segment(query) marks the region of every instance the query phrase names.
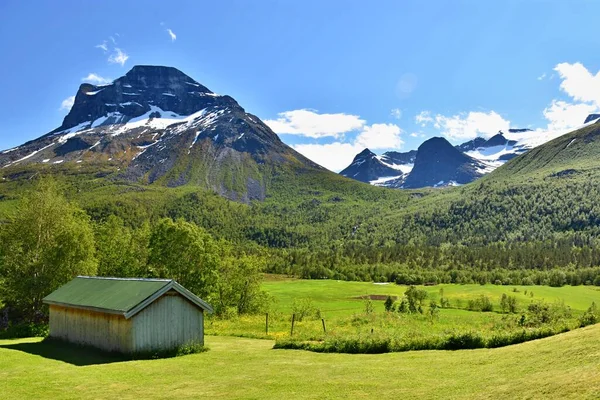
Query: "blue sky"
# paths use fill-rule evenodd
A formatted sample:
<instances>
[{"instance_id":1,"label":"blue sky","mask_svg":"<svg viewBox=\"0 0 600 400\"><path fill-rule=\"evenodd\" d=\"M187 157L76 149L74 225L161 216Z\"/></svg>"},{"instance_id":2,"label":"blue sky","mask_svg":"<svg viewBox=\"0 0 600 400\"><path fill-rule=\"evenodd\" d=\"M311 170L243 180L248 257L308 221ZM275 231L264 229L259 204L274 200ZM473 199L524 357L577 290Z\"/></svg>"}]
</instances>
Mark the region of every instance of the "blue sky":
<instances>
[{"instance_id":1,"label":"blue sky","mask_svg":"<svg viewBox=\"0 0 600 400\"><path fill-rule=\"evenodd\" d=\"M600 36L596 33L600 3L592 1L328 1L198 1L180 2L104 1L100 2L64 1L32 3L4 0L0 4L0 141L0 149L13 147L57 128L68 111L68 99L83 81L119 78L136 64L173 65L216 92L233 96L245 109L266 121L287 143L330 169L340 170L365 146L379 153L389 149L414 150L427 137L444 136L456 144L478 135L489 136L507 127L532 127L540 134L548 130L566 129L581 124L587 113L599 110L600 98Z\"/></svg>"}]
</instances>

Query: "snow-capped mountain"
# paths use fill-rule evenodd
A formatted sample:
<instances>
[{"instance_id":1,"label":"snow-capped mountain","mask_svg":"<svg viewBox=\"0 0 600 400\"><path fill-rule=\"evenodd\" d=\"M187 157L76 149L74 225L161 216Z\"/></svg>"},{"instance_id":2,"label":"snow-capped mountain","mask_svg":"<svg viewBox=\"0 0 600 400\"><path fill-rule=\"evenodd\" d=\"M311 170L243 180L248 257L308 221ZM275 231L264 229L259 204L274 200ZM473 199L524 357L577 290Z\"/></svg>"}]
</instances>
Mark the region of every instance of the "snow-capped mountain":
<instances>
[{"instance_id":1,"label":"snow-capped mountain","mask_svg":"<svg viewBox=\"0 0 600 400\"><path fill-rule=\"evenodd\" d=\"M32 164L46 166L71 165L76 168L97 163L113 167L115 178L150 183L156 182L169 186L177 186L190 183L206 186L227 197L244 201L264 198L266 185L263 173L275 165L317 169L321 168L283 143L275 133L257 117L248 113L230 96L216 94L175 68L159 66L135 66L124 76L107 85L82 84L77 92L73 106L60 127L43 136L15 148L0 152L0 164L3 168L20 167Z\"/></svg>"},{"instance_id":2,"label":"snow-capped mountain","mask_svg":"<svg viewBox=\"0 0 600 400\"><path fill-rule=\"evenodd\" d=\"M352 163L339 174L363 182L379 186L395 187L399 187L403 181L404 177L410 172L413 166L416 154L415 150L403 153L392 151L384 153L379 156L367 149L365 149L355 157Z\"/></svg>"},{"instance_id":3,"label":"snow-capped mountain","mask_svg":"<svg viewBox=\"0 0 600 400\"><path fill-rule=\"evenodd\" d=\"M349 167L342 171L342 175L352 178L364 176L369 179L358 179L375 185L396 188L414 188L427 186L438 187L458 185L469 182L494 170L508 161L538 146L558 137L593 123L600 119L600 114L590 114L582 126L562 131L548 131L512 128L505 132L500 131L489 139L479 137L455 146L456 152L451 152L448 147L449 143L442 143L439 138L433 138L435 145L422 146L431 140L424 142L417 151L412 151L405 153L390 151L378 156L370 152L370 157L378 160L385 166L398 170L397 175L393 175L388 169L380 173L381 167L374 168L372 163L353 164L352 174L346 173ZM457 153L461 153L468 158L461 158ZM417 169L416 159L421 160ZM432 164L427 168L426 163ZM393 158L398 154L400 158Z\"/></svg>"},{"instance_id":4,"label":"snow-capped mountain","mask_svg":"<svg viewBox=\"0 0 600 400\"><path fill-rule=\"evenodd\" d=\"M527 151L529 148L515 140L509 140L504 134L501 130L500 132L488 139L479 137L455 147L471 157L472 157L489 165L493 170L507 161ZM509 133L518 133L529 132L532 130L526 129L509 129Z\"/></svg>"}]
</instances>

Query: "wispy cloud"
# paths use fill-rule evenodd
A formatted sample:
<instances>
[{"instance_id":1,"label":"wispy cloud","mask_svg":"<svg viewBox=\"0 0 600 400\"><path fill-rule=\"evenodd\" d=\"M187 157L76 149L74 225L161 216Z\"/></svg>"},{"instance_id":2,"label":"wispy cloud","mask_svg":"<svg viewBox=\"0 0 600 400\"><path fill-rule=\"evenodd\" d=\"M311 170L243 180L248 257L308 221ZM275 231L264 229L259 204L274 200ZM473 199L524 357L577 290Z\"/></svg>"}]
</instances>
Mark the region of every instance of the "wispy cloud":
<instances>
[{"instance_id":1,"label":"wispy cloud","mask_svg":"<svg viewBox=\"0 0 600 400\"><path fill-rule=\"evenodd\" d=\"M85 82L96 84L107 84L112 82L112 79L103 77L95 73L90 73L85 77L81 79L84 83Z\"/></svg>"},{"instance_id":2,"label":"wispy cloud","mask_svg":"<svg viewBox=\"0 0 600 400\"><path fill-rule=\"evenodd\" d=\"M121 36L117 32L113 35L109 36L108 40L104 40L101 44L96 45L95 48L101 49L105 54L108 53L109 55L107 61L112 64L119 64L123 67L130 56L123 50L117 46L117 38Z\"/></svg>"},{"instance_id":3,"label":"wispy cloud","mask_svg":"<svg viewBox=\"0 0 600 400\"><path fill-rule=\"evenodd\" d=\"M537 80L541 80L545 79L547 75L545 74L547 73L542 73L541 75L537 77Z\"/></svg>"},{"instance_id":4,"label":"wispy cloud","mask_svg":"<svg viewBox=\"0 0 600 400\"><path fill-rule=\"evenodd\" d=\"M401 119L402 117L402 110L399 108L395 108L391 110L391 116L397 119Z\"/></svg>"},{"instance_id":5,"label":"wispy cloud","mask_svg":"<svg viewBox=\"0 0 600 400\"><path fill-rule=\"evenodd\" d=\"M71 109L73 105L75 100L75 96L70 96L62 101L61 104L59 111L60 110L69 110Z\"/></svg>"},{"instance_id":6,"label":"wispy cloud","mask_svg":"<svg viewBox=\"0 0 600 400\"><path fill-rule=\"evenodd\" d=\"M103 41L103 43L101 44L96 45L95 48L99 48L103 50L105 52L109 51L108 50L108 48L107 41Z\"/></svg>"},{"instance_id":7,"label":"wispy cloud","mask_svg":"<svg viewBox=\"0 0 600 400\"><path fill-rule=\"evenodd\" d=\"M119 64L123 67L129 57L124 51L119 48L115 48L113 52L111 54L108 59L108 62L111 63Z\"/></svg>"},{"instance_id":8,"label":"wispy cloud","mask_svg":"<svg viewBox=\"0 0 600 400\"><path fill-rule=\"evenodd\" d=\"M177 37L175 33L170 29L169 28L167 29L166 30L170 37L172 42L174 42L175 41Z\"/></svg>"}]
</instances>

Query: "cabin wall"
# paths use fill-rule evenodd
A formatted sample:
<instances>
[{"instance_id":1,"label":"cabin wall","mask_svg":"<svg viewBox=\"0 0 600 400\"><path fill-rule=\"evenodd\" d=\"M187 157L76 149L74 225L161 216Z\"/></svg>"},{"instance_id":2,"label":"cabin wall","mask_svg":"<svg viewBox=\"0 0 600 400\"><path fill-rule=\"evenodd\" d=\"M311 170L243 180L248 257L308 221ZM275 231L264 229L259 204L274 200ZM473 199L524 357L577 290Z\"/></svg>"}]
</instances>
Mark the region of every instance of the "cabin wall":
<instances>
[{"instance_id":1,"label":"cabin wall","mask_svg":"<svg viewBox=\"0 0 600 400\"><path fill-rule=\"evenodd\" d=\"M187 343L204 343L204 320L203 311L176 292L168 292L132 318L133 324L132 334L134 351L148 351L162 349L170 349Z\"/></svg>"},{"instance_id":2,"label":"cabin wall","mask_svg":"<svg viewBox=\"0 0 600 400\"><path fill-rule=\"evenodd\" d=\"M121 315L109 314L79 309L50 305L49 324L50 336L68 341L74 343L92 346L108 351L114 351L126 353L132 351L132 320L127 320Z\"/></svg>"}]
</instances>

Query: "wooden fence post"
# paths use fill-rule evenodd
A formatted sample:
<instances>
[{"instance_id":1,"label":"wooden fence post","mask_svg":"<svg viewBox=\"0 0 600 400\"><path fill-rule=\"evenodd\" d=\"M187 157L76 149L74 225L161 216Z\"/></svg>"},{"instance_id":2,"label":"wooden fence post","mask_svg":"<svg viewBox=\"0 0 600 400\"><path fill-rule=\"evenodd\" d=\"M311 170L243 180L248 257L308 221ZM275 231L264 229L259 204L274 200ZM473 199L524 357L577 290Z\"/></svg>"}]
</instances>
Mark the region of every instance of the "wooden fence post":
<instances>
[{"instance_id":1,"label":"wooden fence post","mask_svg":"<svg viewBox=\"0 0 600 400\"><path fill-rule=\"evenodd\" d=\"M326 332L326 326L325 321L326 320L322 319L323 330L325 334Z\"/></svg>"},{"instance_id":2,"label":"wooden fence post","mask_svg":"<svg viewBox=\"0 0 600 400\"><path fill-rule=\"evenodd\" d=\"M294 328L295 318L295 314L293 314L292 317L291 332L290 336L293 336Z\"/></svg>"}]
</instances>

